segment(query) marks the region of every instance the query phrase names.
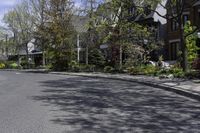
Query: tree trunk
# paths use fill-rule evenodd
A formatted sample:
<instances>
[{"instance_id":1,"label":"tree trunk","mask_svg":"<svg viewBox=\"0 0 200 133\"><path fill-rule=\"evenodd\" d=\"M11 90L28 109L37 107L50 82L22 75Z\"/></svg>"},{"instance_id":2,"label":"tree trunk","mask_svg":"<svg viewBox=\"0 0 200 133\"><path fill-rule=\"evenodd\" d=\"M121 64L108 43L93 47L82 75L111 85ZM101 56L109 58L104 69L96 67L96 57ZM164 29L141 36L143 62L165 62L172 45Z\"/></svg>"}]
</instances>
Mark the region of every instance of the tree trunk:
<instances>
[{"instance_id":1,"label":"tree trunk","mask_svg":"<svg viewBox=\"0 0 200 133\"><path fill-rule=\"evenodd\" d=\"M43 57L42 55L43 63L42 65L45 67L46 65L46 60L45 51L43 51Z\"/></svg>"},{"instance_id":2,"label":"tree trunk","mask_svg":"<svg viewBox=\"0 0 200 133\"><path fill-rule=\"evenodd\" d=\"M79 64L80 60L80 37L78 33L77 35L77 61Z\"/></svg>"},{"instance_id":3,"label":"tree trunk","mask_svg":"<svg viewBox=\"0 0 200 133\"><path fill-rule=\"evenodd\" d=\"M89 64L88 57L88 45L87 43L86 50L86 64L88 65Z\"/></svg>"},{"instance_id":4,"label":"tree trunk","mask_svg":"<svg viewBox=\"0 0 200 133\"><path fill-rule=\"evenodd\" d=\"M122 68L123 56L123 52L121 44L120 46L120 69Z\"/></svg>"},{"instance_id":5,"label":"tree trunk","mask_svg":"<svg viewBox=\"0 0 200 133\"><path fill-rule=\"evenodd\" d=\"M182 60L181 65L183 69L184 72L188 72L188 59L187 54L188 54L185 40L184 35L181 35L181 39L182 49Z\"/></svg>"},{"instance_id":6,"label":"tree trunk","mask_svg":"<svg viewBox=\"0 0 200 133\"><path fill-rule=\"evenodd\" d=\"M29 57L28 44L26 44L26 61L28 64L27 68L28 67L29 70L30 66Z\"/></svg>"},{"instance_id":7,"label":"tree trunk","mask_svg":"<svg viewBox=\"0 0 200 133\"><path fill-rule=\"evenodd\" d=\"M182 52L181 57L182 57L181 62L181 67L182 67L184 72L188 72L188 59L187 54L188 56L187 52L187 48L184 35L184 27L182 18L180 15L179 20L179 24L180 34L180 38L181 52Z\"/></svg>"},{"instance_id":8,"label":"tree trunk","mask_svg":"<svg viewBox=\"0 0 200 133\"><path fill-rule=\"evenodd\" d=\"M6 53L6 57L8 60L8 35L6 33L6 50L5 48Z\"/></svg>"}]
</instances>

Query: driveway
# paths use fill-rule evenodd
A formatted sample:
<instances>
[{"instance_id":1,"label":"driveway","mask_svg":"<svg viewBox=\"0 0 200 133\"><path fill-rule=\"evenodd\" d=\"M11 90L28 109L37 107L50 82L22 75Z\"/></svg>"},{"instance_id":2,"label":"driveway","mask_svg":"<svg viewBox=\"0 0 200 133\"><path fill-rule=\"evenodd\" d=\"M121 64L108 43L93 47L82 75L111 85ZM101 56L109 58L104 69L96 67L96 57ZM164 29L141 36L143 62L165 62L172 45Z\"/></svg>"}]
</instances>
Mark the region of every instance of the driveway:
<instances>
[{"instance_id":1,"label":"driveway","mask_svg":"<svg viewBox=\"0 0 200 133\"><path fill-rule=\"evenodd\" d=\"M174 93L165 91L161 89L134 83L116 80L100 79L96 79L74 76L68 76L45 74L21 73L0 71L0 133L141 133L147 132L150 133L200 133L200 103L194 100L180 96Z\"/></svg>"}]
</instances>

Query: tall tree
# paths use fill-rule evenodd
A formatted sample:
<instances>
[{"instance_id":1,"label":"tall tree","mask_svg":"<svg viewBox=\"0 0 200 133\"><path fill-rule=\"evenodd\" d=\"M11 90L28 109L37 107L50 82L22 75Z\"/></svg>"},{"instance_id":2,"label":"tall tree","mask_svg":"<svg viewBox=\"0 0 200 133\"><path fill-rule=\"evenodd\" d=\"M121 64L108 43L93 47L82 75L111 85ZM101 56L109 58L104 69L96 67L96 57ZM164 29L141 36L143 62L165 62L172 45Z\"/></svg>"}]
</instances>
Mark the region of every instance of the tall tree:
<instances>
[{"instance_id":1,"label":"tall tree","mask_svg":"<svg viewBox=\"0 0 200 133\"><path fill-rule=\"evenodd\" d=\"M34 26L35 24L36 30L34 32L34 37L36 40L35 46L36 45L42 50L43 54L43 66L47 65L46 64L46 56L45 52L47 49L48 44L47 37L45 35L44 29L43 29L48 19L46 12L45 12L47 8L47 0L30 0L30 6L31 14L33 17L35 21L35 22Z\"/></svg>"},{"instance_id":2,"label":"tall tree","mask_svg":"<svg viewBox=\"0 0 200 133\"><path fill-rule=\"evenodd\" d=\"M88 22L86 26L88 30L87 34L87 38L88 42L87 41L85 48L86 46L86 64L88 64L89 50L91 47L95 47L96 43L97 43L96 28L95 13L97 9L100 2L103 2L100 0L82 0L82 4L80 4L84 6L81 8L80 6L79 12L88 17Z\"/></svg>"},{"instance_id":3,"label":"tall tree","mask_svg":"<svg viewBox=\"0 0 200 133\"><path fill-rule=\"evenodd\" d=\"M44 10L45 12L46 21L41 25L37 27L39 32L41 33L42 37L48 44L47 49L51 56L49 57L54 60L52 60L53 65L55 69L62 70L67 69L67 64L72 60L74 51L74 45L72 41L73 40L74 30L71 22L73 3L69 0L51 0L46 2L47 5Z\"/></svg>"},{"instance_id":4,"label":"tall tree","mask_svg":"<svg viewBox=\"0 0 200 133\"><path fill-rule=\"evenodd\" d=\"M133 8L135 4L133 1L127 0L111 0L110 2L106 3L99 7L97 11L98 16L100 16L98 28L101 34L101 37L105 38L103 39L102 40L104 44L107 40L107 42L113 45L119 49L119 56L117 59L120 65L121 68L122 66L122 53L126 52L126 50L131 50L135 49L135 50L134 55L130 55L130 56L134 56L138 57L135 53L142 54L140 55L145 55L149 54L152 49L155 49L151 46L156 43L154 42L157 41L149 38L152 38L152 31L145 25L141 25L130 19L131 17L132 19L134 14L136 16L143 11L135 10ZM145 56L141 56L141 58L145 59ZM126 53L134 53L129 51L129 52ZM129 48L132 47L134 48ZM115 56L117 55L112 55Z\"/></svg>"},{"instance_id":5,"label":"tall tree","mask_svg":"<svg viewBox=\"0 0 200 133\"><path fill-rule=\"evenodd\" d=\"M17 47L18 55L21 49L25 49L26 53L26 60L28 63L29 53L28 44L32 39L32 35L34 28L34 22L33 18L30 14L29 9L29 3L25 1L24 1L18 5L12 10L7 13L4 17L5 24L6 22L11 31L12 30L14 37L14 41L17 45L18 43Z\"/></svg>"}]
</instances>

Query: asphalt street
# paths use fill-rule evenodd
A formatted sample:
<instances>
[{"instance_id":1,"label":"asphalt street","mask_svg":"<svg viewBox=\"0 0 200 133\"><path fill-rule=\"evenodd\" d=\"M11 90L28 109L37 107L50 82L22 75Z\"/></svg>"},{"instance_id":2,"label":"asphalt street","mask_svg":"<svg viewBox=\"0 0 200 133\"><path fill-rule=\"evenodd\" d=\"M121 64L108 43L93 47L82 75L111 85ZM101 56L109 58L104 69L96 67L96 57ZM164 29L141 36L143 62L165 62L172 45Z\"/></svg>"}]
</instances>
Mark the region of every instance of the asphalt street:
<instances>
[{"instance_id":1,"label":"asphalt street","mask_svg":"<svg viewBox=\"0 0 200 133\"><path fill-rule=\"evenodd\" d=\"M128 82L116 80L100 79L95 79L83 77L46 74L8 72L0 71L0 133L180 133L200 133L200 102L181 96L174 93L165 91L161 89L143 85L132 82Z\"/></svg>"}]
</instances>

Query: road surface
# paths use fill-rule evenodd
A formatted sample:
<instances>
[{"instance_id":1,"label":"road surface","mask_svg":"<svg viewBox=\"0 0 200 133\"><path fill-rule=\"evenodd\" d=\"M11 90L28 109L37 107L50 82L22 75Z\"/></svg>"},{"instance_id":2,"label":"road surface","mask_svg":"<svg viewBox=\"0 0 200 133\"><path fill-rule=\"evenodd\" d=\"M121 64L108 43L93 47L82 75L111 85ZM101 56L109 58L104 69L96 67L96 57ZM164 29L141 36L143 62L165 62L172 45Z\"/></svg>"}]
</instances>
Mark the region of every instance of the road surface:
<instances>
[{"instance_id":1,"label":"road surface","mask_svg":"<svg viewBox=\"0 0 200 133\"><path fill-rule=\"evenodd\" d=\"M184 97L178 95L174 93L168 92L161 89L134 83L115 80L101 79L95 79L82 77L66 76L46 74L20 73L14 72L8 72L0 71L0 133L141 133L145 132L152 133L196 133L200 132L200 102Z\"/></svg>"}]
</instances>

